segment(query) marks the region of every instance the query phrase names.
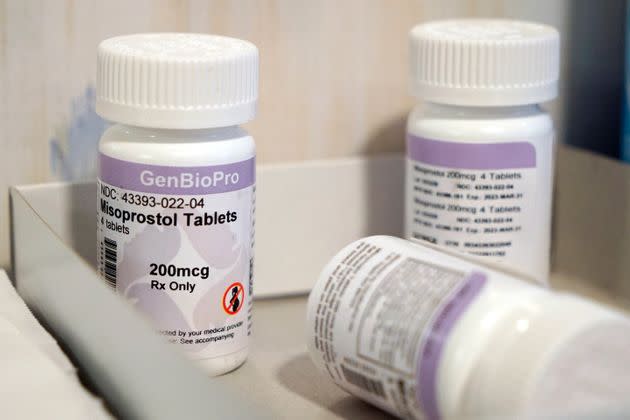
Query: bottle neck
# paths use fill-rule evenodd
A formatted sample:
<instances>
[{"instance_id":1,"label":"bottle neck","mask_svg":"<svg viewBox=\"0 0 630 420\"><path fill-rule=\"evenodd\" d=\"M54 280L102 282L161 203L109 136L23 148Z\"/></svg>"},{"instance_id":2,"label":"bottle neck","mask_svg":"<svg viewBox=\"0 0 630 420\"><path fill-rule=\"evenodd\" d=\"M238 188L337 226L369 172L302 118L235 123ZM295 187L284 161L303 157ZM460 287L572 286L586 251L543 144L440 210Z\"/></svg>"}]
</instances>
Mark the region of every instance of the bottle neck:
<instances>
[{"instance_id":1,"label":"bottle neck","mask_svg":"<svg viewBox=\"0 0 630 420\"><path fill-rule=\"evenodd\" d=\"M544 112L538 104L531 104L512 106L463 106L444 104L432 102L425 102L418 106L422 111L423 116L427 117L441 117L473 119L500 118L510 118L532 116L537 115Z\"/></svg>"},{"instance_id":2,"label":"bottle neck","mask_svg":"<svg viewBox=\"0 0 630 420\"><path fill-rule=\"evenodd\" d=\"M168 129L144 127L118 124L111 127L110 130L114 131L129 141L161 143L186 142L196 142L223 141L248 136L247 132L239 126L216 127L201 129Z\"/></svg>"}]
</instances>

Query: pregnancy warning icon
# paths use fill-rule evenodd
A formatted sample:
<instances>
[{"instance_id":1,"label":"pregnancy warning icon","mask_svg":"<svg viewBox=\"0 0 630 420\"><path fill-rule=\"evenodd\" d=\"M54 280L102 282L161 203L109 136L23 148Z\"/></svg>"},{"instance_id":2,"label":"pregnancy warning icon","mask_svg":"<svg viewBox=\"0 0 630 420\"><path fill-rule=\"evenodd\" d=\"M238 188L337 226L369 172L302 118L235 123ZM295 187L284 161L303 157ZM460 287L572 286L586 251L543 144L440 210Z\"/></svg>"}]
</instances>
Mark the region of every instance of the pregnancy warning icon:
<instances>
[{"instance_id":1,"label":"pregnancy warning icon","mask_svg":"<svg viewBox=\"0 0 630 420\"><path fill-rule=\"evenodd\" d=\"M244 299L244 290L243 286L240 282L236 282L228 286L223 296L223 308L226 313L230 315L234 315L238 313L243 305Z\"/></svg>"}]
</instances>

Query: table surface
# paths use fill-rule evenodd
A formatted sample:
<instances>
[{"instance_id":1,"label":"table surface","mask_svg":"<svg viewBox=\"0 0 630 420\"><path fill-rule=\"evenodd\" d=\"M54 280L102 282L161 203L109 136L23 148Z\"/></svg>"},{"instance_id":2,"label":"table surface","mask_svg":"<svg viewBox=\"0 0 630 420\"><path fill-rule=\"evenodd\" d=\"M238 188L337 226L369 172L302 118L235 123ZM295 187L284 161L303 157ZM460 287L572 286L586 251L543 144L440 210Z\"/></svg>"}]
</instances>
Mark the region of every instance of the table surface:
<instances>
[{"instance_id":1,"label":"table surface","mask_svg":"<svg viewBox=\"0 0 630 420\"><path fill-rule=\"evenodd\" d=\"M254 306L254 327L253 338L248 361L237 370L216 379L237 390L244 393L258 404L271 410L275 418L284 419L306 418L311 419L392 419L393 417L352 396L339 388L327 377L317 370L306 349L306 328L305 324L306 304L306 296L257 300ZM624 304L590 285L575 279L556 275L551 278L555 289L568 290L624 309Z\"/></svg>"}]
</instances>

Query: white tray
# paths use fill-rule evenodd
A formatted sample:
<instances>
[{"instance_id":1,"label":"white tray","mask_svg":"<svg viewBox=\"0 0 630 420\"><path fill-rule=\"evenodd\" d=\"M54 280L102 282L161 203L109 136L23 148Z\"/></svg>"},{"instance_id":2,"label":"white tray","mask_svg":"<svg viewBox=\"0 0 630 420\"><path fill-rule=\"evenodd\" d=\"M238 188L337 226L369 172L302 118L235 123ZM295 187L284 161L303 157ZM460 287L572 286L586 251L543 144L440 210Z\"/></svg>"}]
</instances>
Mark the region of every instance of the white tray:
<instances>
[{"instance_id":1,"label":"white tray","mask_svg":"<svg viewBox=\"0 0 630 420\"><path fill-rule=\"evenodd\" d=\"M117 414L129 418L173 418L175 408L179 418L208 418L209 409L217 417L244 418L271 416L275 418L385 418L383 413L342 392L316 371L306 354L304 324L305 292L310 289L324 263L347 242L372 234L400 235L402 231L403 156L375 157L261 167L257 174L257 221L255 293L260 300L254 306L254 335L250 359L240 370L220 378L209 379L158 339L141 317L103 285L93 267L95 258L95 184L52 184L17 187L11 189L14 272L19 293L69 351L86 376ZM630 295L630 167L573 149L559 148L553 247L553 286L576 291L625 309Z\"/></svg>"}]
</instances>

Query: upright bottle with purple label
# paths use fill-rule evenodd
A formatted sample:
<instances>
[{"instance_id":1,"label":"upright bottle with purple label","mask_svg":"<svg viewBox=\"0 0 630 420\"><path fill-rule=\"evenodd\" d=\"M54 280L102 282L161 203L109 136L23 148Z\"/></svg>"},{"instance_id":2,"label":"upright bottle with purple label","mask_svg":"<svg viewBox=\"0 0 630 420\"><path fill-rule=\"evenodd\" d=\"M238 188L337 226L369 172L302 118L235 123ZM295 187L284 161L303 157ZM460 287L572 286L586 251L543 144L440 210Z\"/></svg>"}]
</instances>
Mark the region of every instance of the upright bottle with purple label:
<instances>
[{"instance_id":1,"label":"upright bottle with purple label","mask_svg":"<svg viewBox=\"0 0 630 420\"><path fill-rule=\"evenodd\" d=\"M436 22L418 25L410 32L410 65L413 94L423 101L410 114L407 128L406 237L422 240L503 264L522 275L542 283L548 282L554 146L553 122L548 114L537 105L557 96L559 57L559 34L554 28L541 24L504 20L465 19Z\"/></svg>"},{"instance_id":2,"label":"upright bottle with purple label","mask_svg":"<svg viewBox=\"0 0 630 420\"><path fill-rule=\"evenodd\" d=\"M258 54L256 47L247 41L217 36L190 34L140 34L103 40L98 50L97 113L117 123L107 130L100 141L97 215L98 267L105 281L149 318L161 334L203 365L212 374L221 374L237 367L246 360L251 325L255 192L255 147L253 138L238 125L254 118L257 100Z\"/></svg>"}]
</instances>

